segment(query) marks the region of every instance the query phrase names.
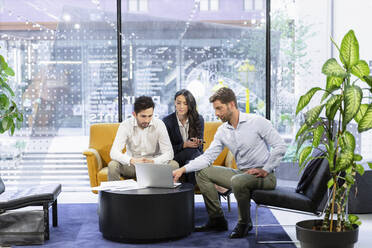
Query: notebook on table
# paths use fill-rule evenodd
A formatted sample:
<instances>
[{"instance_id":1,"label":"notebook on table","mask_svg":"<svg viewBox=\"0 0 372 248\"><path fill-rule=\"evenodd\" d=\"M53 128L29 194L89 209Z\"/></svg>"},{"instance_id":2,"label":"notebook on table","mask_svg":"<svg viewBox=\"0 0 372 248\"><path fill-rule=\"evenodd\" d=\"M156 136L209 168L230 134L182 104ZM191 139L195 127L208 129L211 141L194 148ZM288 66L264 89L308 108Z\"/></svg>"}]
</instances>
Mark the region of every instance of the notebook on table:
<instances>
[{"instance_id":1,"label":"notebook on table","mask_svg":"<svg viewBox=\"0 0 372 248\"><path fill-rule=\"evenodd\" d=\"M164 164L139 163L136 163L135 166L137 181L139 186L143 187L147 187L170 188L174 188L180 185L180 183L174 183L173 180L172 168L170 165Z\"/></svg>"}]
</instances>

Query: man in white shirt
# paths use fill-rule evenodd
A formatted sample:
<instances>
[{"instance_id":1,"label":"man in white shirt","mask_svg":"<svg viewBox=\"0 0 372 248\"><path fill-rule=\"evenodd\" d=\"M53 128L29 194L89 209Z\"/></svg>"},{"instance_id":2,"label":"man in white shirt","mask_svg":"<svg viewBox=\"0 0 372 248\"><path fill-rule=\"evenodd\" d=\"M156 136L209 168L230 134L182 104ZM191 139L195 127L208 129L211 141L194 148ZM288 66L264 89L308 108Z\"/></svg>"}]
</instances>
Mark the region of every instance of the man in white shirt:
<instances>
[{"instance_id":1,"label":"man in white shirt","mask_svg":"<svg viewBox=\"0 0 372 248\"><path fill-rule=\"evenodd\" d=\"M133 117L127 119L120 124L112 147L110 152L110 156L112 160L108 165L108 181L120 180L120 176L127 178L136 178L135 167L135 163L145 163L166 164L168 163L175 169L179 167L177 162L173 161L173 150L165 124L159 119L153 117L154 107L155 105L151 97L141 96L135 99ZM122 153L124 148L126 148L126 152Z\"/></svg>"},{"instance_id":2,"label":"man in white shirt","mask_svg":"<svg viewBox=\"0 0 372 248\"><path fill-rule=\"evenodd\" d=\"M231 238L240 238L245 237L252 228L252 224L250 216L250 203L252 190L257 189L266 189L268 190L276 188L276 178L273 172L274 168L279 165L281 159L284 155L286 150L286 146L278 132L273 127L269 121L262 117L254 114L249 114L243 113L238 110L236 97L234 93L231 89L222 87L213 95L209 99L215 110L215 114L224 122L218 129L210 146L203 154L191 161L186 165L178 169L173 172L174 180L176 180L184 173L196 171L196 180L204 199L209 217L209 221L205 225L195 227L195 231L199 232L212 231L226 231L228 226L223 214L216 189L215 184L232 190L237 200L239 218L236 226L229 236ZM221 152L225 146L231 151L237 163L237 169L228 168L220 166L211 166L213 162Z\"/></svg>"}]
</instances>

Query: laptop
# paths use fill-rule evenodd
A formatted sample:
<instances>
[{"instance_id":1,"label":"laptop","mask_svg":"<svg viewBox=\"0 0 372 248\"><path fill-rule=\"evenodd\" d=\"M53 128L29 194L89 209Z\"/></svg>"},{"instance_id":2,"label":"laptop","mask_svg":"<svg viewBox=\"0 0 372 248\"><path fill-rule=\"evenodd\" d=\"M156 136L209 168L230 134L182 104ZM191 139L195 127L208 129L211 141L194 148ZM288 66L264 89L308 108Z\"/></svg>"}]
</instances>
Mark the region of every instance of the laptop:
<instances>
[{"instance_id":1,"label":"laptop","mask_svg":"<svg viewBox=\"0 0 372 248\"><path fill-rule=\"evenodd\" d=\"M139 163L136 163L135 166L137 181L139 186L144 187L170 188L174 188L182 184L180 183L174 183L173 180L172 168L170 165L164 164Z\"/></svg>"}]
</instances>

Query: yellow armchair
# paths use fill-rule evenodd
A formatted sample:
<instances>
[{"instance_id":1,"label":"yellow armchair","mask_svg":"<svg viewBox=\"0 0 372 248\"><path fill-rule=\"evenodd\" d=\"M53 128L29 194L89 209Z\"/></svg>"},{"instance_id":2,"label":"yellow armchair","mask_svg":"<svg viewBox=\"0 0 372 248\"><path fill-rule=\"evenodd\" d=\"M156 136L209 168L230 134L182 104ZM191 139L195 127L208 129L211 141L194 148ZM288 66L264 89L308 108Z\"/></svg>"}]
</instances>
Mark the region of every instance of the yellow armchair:
<instances>
[{"instance_id":1,"label":"yellow armchair","mask_svg":"<svg viewBox=\"0 0 372 248\"><path fill-rule=\"evenodd\" d=\"M111 160L110 155L110 151L120 123L101 123L91 125L90 130L89 148L83 152L86 157L90 182L91 187L99 186L102 181L107 181L108 164ZM213 165L225 166L227 167L236 168L235 162L231 153L226 147L214 162ZM206 122L204 130L204 139L206 143L204 145L204 150L208 148L212 140L217 129L221 124L221 122ZM94 191L92 192L96 193L98 192Z\"/></svg>"}]
</instances>

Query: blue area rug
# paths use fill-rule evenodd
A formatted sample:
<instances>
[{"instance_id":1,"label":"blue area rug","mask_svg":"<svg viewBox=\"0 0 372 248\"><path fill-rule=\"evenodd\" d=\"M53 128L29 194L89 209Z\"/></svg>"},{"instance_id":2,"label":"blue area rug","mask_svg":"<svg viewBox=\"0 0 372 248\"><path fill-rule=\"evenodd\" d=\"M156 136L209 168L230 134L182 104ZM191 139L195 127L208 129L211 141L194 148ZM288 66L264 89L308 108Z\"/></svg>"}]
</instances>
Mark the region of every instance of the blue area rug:
<instances>
[{"instance_id":1,"label":"blue area rug","mask_svg":"<svg viewBox=\"0 0 372 248\"><path fill-rule=\"evenodd\" d=\"M232 207L231 212L228 212L226 203L223 203L223 207L225 216L229 223L229 231L221 232L194 233L184 238L176 240L149 244L126 244L114 242L104 239L99 231L98 217L97 212L97 204L58 204L59 224L57 228L51 227L50 240L45 242L42 247L62 247L66 248L75 247L81 248L86 247L156 247L154 248L171 247L186 248L197 247L210 248L215 247L222 248L229 247L233 248L244 247L268 247L292 248L297 246L290 244L265 244L256 244L255 239L254 228L245 239L228 239L228 235L235 226L237 219L237 208L236 203L232 203ZM259 232L260 239L281 240L288 240L289 238L285 232L281 227L269 227ZM204 203L195 203L195 221L196 225L205 223L208 217L205 208ZM278 223L269 209L263 208L259 208L259 223L271 224ZM252 218L254 215L254 206L252 206ZM38 247L40 246L29 246L32 247Z\"/></svg>"}]
</instances>

